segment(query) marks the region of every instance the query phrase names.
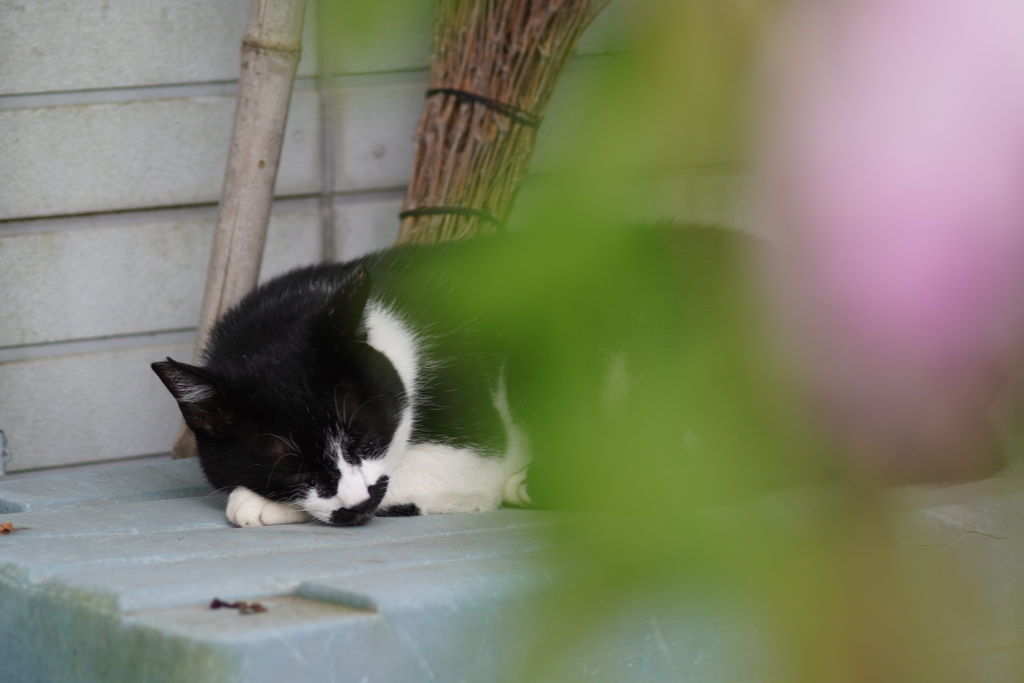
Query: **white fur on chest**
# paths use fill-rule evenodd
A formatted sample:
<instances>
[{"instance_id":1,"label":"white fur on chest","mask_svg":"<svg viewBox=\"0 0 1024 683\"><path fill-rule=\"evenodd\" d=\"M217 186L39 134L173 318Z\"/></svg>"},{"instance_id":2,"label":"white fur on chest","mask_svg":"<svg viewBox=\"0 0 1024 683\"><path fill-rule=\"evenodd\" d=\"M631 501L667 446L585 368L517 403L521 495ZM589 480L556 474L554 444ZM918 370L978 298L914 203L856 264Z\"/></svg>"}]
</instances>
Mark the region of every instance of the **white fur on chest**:
<instances>
[{"instance_id":1,"label":"white fur on chest","mask_svg":"<svg viewBox=\"0 0 1024 683\"><path fill-rule=\"evenodd\" d=\"M417 383L421 375L419 341L410 328L395 314L379 303L372 303L368 308L366 320L367 334L367 343L381 353L390 361L401 379L406 396L406 404L394 435L385 456L386 461L392 454L404 451L408 446L414 423L414 406L418 390Z\"/></svg>"},{"instance_id":2,"label":"white fur on chest","mask_svg":"<svg viewBox=\"0 0 1024 683\"><path fill-rule=\"evenodd\" d=\"M419 341L410 328L394 313L378 303L372 303L368 306L365 321L367 332L367 343L386 357L395 368L401 379L407 395L412 398L416 393L420 362Z\"/></svg>"}]
</instances>

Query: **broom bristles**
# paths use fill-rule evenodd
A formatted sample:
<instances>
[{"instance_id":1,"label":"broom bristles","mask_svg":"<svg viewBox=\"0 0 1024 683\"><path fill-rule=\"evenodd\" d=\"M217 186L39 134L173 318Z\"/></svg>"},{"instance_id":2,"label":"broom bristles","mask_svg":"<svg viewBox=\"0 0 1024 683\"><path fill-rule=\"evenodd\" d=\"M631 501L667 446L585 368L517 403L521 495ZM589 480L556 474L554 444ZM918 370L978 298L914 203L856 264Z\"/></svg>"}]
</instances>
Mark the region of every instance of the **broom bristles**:
<instances>
[{"instance_id":1,"label":"broom bristles","mask_svg":"<svg viewBox=\"0 0 1024 683\"><path fill-rule=\"evenodd\" d=\"M542 118L553 90L582 33L609 0L441 0L438 11L428 94L416 133L412 178L403 205L399 243L429 243L497 232L507 220L533 152L537 126Z\"/></svg>"}]
</instances>

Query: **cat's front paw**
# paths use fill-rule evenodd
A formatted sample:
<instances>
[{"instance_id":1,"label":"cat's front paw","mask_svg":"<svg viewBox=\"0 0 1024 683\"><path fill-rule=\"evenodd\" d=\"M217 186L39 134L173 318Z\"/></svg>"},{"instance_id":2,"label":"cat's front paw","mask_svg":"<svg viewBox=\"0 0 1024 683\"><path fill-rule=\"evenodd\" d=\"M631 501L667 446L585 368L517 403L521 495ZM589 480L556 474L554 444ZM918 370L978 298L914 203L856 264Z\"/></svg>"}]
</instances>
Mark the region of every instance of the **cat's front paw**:
<instances>
[{"instance_id":1,"label":"cat's front paw","mask_svg":"<svg viewBox=\"0 0 1024 683\"><path fill-rule=\"evenodd\" d=\"M308 513L291 505L270 500L244 487L238 487L233 490L229 497L226 512L228 519L234 524L241 527L253 527L307 522L312 518Z\"/></svg>"}]
</instances>

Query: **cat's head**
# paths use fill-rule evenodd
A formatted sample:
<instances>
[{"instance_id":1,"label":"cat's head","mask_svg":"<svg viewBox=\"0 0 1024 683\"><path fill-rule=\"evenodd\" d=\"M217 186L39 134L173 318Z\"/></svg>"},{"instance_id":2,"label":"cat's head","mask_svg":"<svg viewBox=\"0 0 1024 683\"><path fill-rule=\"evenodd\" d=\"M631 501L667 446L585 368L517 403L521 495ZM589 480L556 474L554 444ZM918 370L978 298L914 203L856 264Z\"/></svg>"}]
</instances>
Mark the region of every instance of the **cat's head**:
<instances>
[{"instance_id":1,"label":"cat's head","mask_svg":"<svg viewBox=\"0 0 1024 683\"><path fill-rule=\"evenodd\" d=\"M288 321L287 328L262 341L232 336L251 334L251 328L236 320L218 330L209 362L202 368L169 359L151 365L175 398L185 421L195 435L202 468L214 487L226 489L243 486L271 500L295 504L323 522L344 525L364 524L381 504L388 486L384 459L395 437L407 402L401 379L386 357L367 343L363 319L368 297L365 285L349 282L321 309ZM261 310L259 316L274 316L273 310Z\"/></svg>"}]
</instances>

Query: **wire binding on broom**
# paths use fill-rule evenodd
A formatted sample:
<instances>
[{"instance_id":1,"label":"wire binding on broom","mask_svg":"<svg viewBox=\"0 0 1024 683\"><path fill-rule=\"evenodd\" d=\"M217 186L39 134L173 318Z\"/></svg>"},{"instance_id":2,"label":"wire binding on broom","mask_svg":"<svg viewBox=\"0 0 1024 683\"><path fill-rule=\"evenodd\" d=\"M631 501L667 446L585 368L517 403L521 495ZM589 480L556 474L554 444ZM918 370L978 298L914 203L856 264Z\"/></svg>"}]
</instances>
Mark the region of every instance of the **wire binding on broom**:
<instances>
[{"instance_id":1,"label":"wire binding on broom","mask_svg":"<svg viewBox=\"0 0 1024 683\"><path fill-rule=\"evenodd\" d=\"M399 212L399 219L404 219L408 217L413 217L433 215L446 215L469 216L480 218L494 225L503 230L505 226L504 222L495 216L488 212L483 210L464 207L446 206L436 206L434 207L420 207Z\"/></svg>"},{"instance_id":2,"label":"wire binding on broom","mask_svg":"<svg viewBox=\"0 0 1024 683\"><path fill-rule=\"evenodd\" d=\"M431 88L426 91L426 98L439 94L446 94L454 96L458 100L481 104L505 116L518 123L533 128L539 128L542 119L525 110L476 93L454 88L441 87L437 88Z\"/></svg>"}]
</instances>

